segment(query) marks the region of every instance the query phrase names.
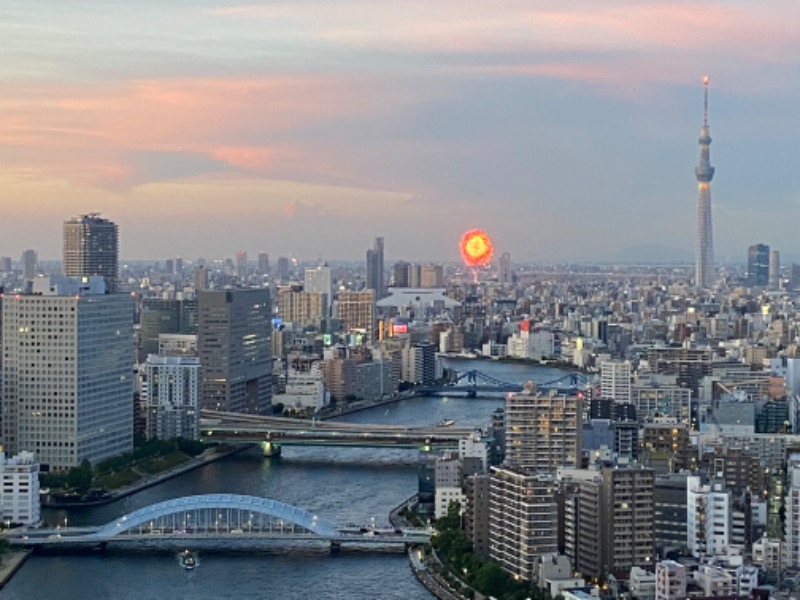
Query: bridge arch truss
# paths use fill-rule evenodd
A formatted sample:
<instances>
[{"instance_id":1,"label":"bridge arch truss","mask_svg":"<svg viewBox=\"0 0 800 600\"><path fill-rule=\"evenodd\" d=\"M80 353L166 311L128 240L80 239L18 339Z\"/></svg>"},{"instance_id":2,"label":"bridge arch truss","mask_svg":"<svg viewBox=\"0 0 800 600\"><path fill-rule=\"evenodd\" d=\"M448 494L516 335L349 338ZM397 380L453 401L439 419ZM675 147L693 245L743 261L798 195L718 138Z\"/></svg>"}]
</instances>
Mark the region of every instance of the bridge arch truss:
<instances>
[{"instance_id":1,"label":"bridge arch truss","mask_svg":"<svg viewBox=\"0 0 800 600\"><path fill-rule=\"evenodd\" d=\"M251 496L228 494L209 494L178 498L145 507L112 521L93 533L91 537L102 540L151 534L164 534L193 535L229 533L275 533L299 535L314 535L331 539L337 538L340 534L334 523L302 509L270 499Z\"/></svg>"}]
</instances>

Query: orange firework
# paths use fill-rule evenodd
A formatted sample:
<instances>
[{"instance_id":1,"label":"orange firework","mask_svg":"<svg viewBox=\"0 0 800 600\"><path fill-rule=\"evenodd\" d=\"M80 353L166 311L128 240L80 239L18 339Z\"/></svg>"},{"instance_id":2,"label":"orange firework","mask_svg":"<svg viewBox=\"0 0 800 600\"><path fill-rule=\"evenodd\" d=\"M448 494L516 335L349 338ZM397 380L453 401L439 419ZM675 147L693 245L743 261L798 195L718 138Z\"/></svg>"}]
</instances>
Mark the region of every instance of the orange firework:
<instances>
[{"instance_id":1,"label":"orange firework","mask_svg":"<svg viewBox=\"0 0 800 600\"><path fill-rule=\"evenodd\" d=\"M493 245L491 240L487 234L480 229L474 229L464 233L460 242L460 248L463 259L467 266L471 268L475 268L488 265L492 258L493 254Z\"/></svg>"}]
</instances>

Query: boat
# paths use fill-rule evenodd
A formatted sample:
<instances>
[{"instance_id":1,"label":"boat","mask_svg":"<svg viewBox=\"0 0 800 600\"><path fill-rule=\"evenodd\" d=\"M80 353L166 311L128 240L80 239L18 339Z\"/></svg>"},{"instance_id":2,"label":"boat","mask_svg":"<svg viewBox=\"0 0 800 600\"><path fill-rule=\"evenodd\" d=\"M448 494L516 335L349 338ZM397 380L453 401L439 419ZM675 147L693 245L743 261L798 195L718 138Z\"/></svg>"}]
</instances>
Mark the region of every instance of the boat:
<instances>
[{"instance_id":1,"label":"boat","mask_svg":"<svg viewBox=\"0 0 800 600\"><path fill-rule=\"evenodd\" d=\"M182 552L178 554L178 559L181 566L182 567L187 570L192 570L196 568L199 564L197 558L195 554L186 549Z\"/></svg>"},{"instance_id":2,"label":"boat","mask_svg":"<svg viewBox=\"0 0 800 600\"><path fill-rule=\"evenodd\" d=\"M455 421L452 419L442 419L437 423L437 427L451 427L454 425Z\"/></svg>"}]
</instances>

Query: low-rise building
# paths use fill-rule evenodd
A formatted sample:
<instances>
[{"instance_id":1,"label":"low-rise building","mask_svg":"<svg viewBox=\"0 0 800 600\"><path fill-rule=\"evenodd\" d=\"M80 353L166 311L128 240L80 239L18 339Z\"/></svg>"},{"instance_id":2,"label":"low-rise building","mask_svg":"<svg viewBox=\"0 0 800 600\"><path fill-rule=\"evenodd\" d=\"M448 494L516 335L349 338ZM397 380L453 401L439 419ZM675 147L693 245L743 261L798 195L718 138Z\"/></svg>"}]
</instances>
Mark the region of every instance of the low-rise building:
<instances>
[{"instance_id":1,"label":"low-rise building","mask_svg":"<svg viewBox=\"0 0 800 600\"><path fill-rule=\"evenodd\" d=\"M34 525L40 522L39 473L39 465L36 461L33 453L24 451L13 457L7 459L4 452L0 451L0 473L2 473L2 492L0 492L0 506L2 506L2 519L7 526L13 524Z\"/></svg>"}]
</instances>

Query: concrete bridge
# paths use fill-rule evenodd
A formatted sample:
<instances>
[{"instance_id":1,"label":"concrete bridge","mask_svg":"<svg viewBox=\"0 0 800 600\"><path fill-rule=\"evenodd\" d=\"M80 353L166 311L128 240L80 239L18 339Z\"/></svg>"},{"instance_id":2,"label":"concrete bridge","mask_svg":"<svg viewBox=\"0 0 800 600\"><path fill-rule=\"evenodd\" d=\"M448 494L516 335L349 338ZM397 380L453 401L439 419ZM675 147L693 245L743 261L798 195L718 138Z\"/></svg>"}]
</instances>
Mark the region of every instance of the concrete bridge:
<instances>
[{"instance_id":1,"label":"concrete bridge","mask_svg":"<svg viewBox=\"0 0 800 600\"><path fill-rule=\"evenodd\" d=\"M440 427L413 427L398 425L381 425L348 423L250 415L207 410L202 410L201 415L200 433L203 440L209 442L240 443L262 443L266 453L283 445L408 448L426 450L449 448L457 448L459 440L472 434L474 428Z\"/></svg>"}]
</instances>

